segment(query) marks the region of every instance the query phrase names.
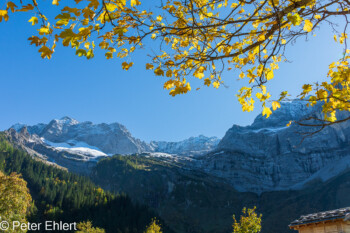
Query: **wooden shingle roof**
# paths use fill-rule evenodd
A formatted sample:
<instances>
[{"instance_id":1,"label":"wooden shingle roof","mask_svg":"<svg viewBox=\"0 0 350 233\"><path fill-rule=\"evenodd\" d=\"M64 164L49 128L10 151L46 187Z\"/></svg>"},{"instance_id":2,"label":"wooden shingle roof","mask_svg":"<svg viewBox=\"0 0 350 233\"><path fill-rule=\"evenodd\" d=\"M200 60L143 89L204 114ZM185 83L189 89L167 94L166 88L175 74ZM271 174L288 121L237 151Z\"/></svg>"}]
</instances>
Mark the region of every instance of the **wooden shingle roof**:
<instances>
[{"instance_id":1,"label":"wooden shingle roof","mask_svg":"<svg viewBox=\"0 0 350 233\"><path fill-rule=\"evenodd\" d=\"M338 219L342 219L345 221L350 221L350 207L346 207L348 208L342 208L334 210L327 211L316 213L306 215L302 215L299 219L293 221L289 226L290 227L307 224L332 220Z\"/></svg>"}]
</instances>

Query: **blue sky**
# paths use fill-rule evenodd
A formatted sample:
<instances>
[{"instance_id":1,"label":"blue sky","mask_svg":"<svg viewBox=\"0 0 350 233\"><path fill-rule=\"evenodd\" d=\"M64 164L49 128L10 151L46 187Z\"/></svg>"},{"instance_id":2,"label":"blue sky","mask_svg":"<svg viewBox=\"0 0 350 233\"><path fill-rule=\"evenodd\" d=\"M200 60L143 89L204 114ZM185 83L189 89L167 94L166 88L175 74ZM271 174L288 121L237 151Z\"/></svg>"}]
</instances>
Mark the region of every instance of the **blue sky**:
<instances>
[{"instance_id":1,"label":"blue sky","mask_svg":"<svg viewBox=\"0 0 350 233\"><path fill-rule=\"evenodd\" d=\"M193 91L188 94L175 97L169 96L167 91L163 89L164 78L155 77L152 72L144 69L145 65L146 53L139 53L133 57L134 66L128 71L123 71L120 65L122 61L117 59L106 60L102 54L96 56L91 60L77 57L72 49L59 47L51 60L42 60L36 47L29 45L27 38L33 34L35 29L27 22L30 17L26 14L13 16L7 23L0 23L0 37L1 99L0 130L4 130L13 124L19 122L29 124L35 124L41 122L48 122L52 119L64 116L69 116L81 121L89 120L95 123L109 122L118 122L124 124L134 136L146 141L155 140L176 141L201 134L222 137L233 124L244 125L251 124L256 115L260 113L260 107L250 113L243 113L235 96L237 89L244 83L237 81L237 73L226 73L224 79L229 88L203 88L199 91ZM298 93L302 84L325 80L328 64L338 59L342 51L340 46L333 41L333 35L329 26L325 25L320 30L316 30L316 37L310 36L307 42L304 38L299 39L295 45L289 47L285 54L292 63L280 64L280 69L276 72L275 77L268 85L271 93L276 95L283 90L287 90L294 95Z\"/></svg>"}]
</instances>

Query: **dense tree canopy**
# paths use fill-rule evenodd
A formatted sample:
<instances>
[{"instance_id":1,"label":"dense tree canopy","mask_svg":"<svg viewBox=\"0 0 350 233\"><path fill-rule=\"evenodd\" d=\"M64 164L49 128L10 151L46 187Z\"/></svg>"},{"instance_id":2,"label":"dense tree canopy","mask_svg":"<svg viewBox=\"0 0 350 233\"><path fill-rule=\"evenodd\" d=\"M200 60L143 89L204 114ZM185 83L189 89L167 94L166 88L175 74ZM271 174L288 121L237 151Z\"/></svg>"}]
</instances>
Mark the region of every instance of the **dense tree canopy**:
<instances>
[{"instance_id":1,"label":"dense tree canopy","mask_svg":"<svg viewBox=\"0 0 350 233\"><path fill-rule=\"evenodd\" d=\"M75 232L78 233L105 233L105 230L100 228L97 228L93 227L91 222L89 221L85 222L82 222L77 225L78 231Z\"/></svg>"},{"instance_id":2,"label":"dense tree canopy","mask_svg":"<svg viewBox=\"0 0 350 233\"><path fill-rule=\"evenodd\" d=\"M247 80L247 85L241 87L237 96L243 111L252 111L256 100L263 105L263 114L267 117L280 106L279 102L289 95L284 90L279 97L273 99L266 89L265 83L274 77L274 71L279 68L278 64L286 59L284 55L285 48L299 37L312 35L314 30L322 24L330 25L334 32L334 40L344 46L344 57L329 66L328 81L320 84L304 84L300 98L312 97L305 99L312 105L317 102L323 102L324 119L320 119L322 124L332 124L337 122L336 110L350 110L348 53L346 39L350 2L346 0L180 0L166 0L157 2L159 7L147 11L142 0L76 0L64 6L60 5L60 0L53 0L52 3L58 12L54 18L45 16L48 6L37 0L7 0L6 6L0 12L0 20L8 20L18 12L30 12L29 22L37 28L38 34L29 38L30 43L38 47L42 58L51 58L58 42L74 49L77 55L89 59L93 58L95 49L103 49L108 60L115 56L122 59L122 68L128 70L133 66L132 53L141 48L149 48L150 58L145 68L153 71L156 76L165 76L164 88L173 96L191 91L190 81L194 78L201 79L204 86L212 86L217 89L224 84L222 77L223 71L232 70L236 78ZM343 24L338 26L335 22L335 17L341 17Z\"/></svg>"}]
</instances>

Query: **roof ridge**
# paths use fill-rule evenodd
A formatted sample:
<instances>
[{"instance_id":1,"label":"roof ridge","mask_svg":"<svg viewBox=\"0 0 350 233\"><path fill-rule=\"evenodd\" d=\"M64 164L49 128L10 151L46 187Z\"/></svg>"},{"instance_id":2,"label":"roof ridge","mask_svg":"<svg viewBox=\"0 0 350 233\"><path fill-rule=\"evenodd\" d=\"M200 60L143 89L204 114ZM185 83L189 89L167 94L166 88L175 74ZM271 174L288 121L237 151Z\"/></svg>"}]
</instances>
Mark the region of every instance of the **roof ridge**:
<instances>
[{"instance_id":1,"label":"roof ridge","mask_svg":"<svg viewBox=\"0 0 350 233\"><path fill-rule=\"evenodd\" d=\"M331 210L314 213L305 215L301 215L300 218L297 219L291 222L292 223L288 226L294 226L298 225L325 221L335 219L344 219L344 221L349 221L350 219L350 207L345 207L343 208L342 208Z\"/></svg>"}]
</instances>

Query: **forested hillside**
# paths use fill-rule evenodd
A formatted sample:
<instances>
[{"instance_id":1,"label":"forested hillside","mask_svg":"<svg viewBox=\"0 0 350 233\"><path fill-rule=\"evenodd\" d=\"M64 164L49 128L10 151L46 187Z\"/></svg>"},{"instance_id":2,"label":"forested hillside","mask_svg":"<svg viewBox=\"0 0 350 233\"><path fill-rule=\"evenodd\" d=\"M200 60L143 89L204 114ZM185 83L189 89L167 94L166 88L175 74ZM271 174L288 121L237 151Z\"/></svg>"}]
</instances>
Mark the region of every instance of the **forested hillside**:
<instances>
[{"instance_id":1,"label":"forested hillside","mask_svg":"<svg viewBox=\"0 0 350 233\"><path fill-rule=\"evenodd\" d=\"M28 219L29 221L42 222L48 220L61 220L67 222L78 222L91 220L94 225L103 228L108 232L114 233L119 232L125 233L132 232L138 233L143 232L151 221L153 217L156 217L155 213L149 211L147 207L133 203L129 197L124 194L114 194L107 192L93 184L88 178L70 173L62 169L42 163L41 161L36 161L24 152L13 147L6 139L5 135L0 133L0 170L7 174L14 172L21 174L27 182L35 205L33 210Z\"/></svg>"}]
</instances>

